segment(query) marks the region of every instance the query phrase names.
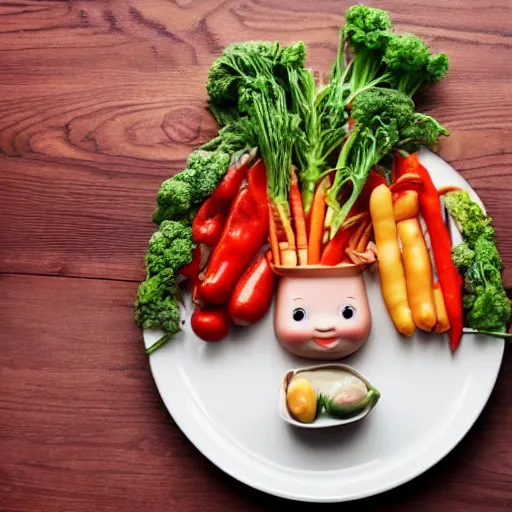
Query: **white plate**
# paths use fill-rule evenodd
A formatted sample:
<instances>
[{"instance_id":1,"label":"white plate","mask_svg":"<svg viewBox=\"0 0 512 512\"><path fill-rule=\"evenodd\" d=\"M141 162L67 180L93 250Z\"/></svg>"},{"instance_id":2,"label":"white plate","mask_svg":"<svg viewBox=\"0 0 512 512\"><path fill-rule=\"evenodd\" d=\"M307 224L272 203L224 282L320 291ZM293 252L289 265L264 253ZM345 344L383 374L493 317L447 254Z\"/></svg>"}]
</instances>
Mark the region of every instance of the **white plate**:
<instances>
[{"instance_id":1,"label":"white plate","mask_svg":"<svg viewBox=\"0 0 512 512\"><path fill-rule=\"evenodd\" d=\"M280 497L309 502L338 502L362 498L391 489L412 479L432 466L453 449L468 431L483 409L494 386L502 360L504 340L465 334L459 348L453 356L445 336L416 333L411 339L400 339L383 304L376 270L366 277L373 320L371 337L359 352L341 361L356 368L382 393L376 408L362 422L324 430L306 430L290 426L281 419L278 410L279 389L283 375L289 369L319 363L293 357L278 345L273 330L273 310L258 325L233 331L229 338L217 343L204 343L195 336L187 322L182 333L150 356L150 365L157 387L168 410L181 430L202 453L223 471L249 486ZM437 155L423 150L420 158L431 174L436 186L457 185L467 189L477 199L467 182ZM145 331L144 336L146 347L155 342L160 333Z\"/></svg>"}]
</instances>

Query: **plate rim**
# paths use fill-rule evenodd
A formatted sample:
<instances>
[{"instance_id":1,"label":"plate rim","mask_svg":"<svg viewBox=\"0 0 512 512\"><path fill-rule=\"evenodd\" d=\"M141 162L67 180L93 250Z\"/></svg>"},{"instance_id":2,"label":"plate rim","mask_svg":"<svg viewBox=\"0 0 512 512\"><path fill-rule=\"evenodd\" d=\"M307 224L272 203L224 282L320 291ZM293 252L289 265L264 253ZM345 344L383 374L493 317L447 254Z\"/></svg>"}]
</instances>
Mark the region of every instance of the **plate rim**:
<instances>
[{"instance_id":1,"label":"plate rim","mask_svg":"<svg viewBox=\"0 0 512 512\"><path fill-rule=\"evenodd\" d=\"M449 441L444 443L446 446L422 464L418 464L417 469L401 477L380 486L373 487L369 490L350 494L330 495L326 497L313 496L280 490L277 486L263 485L239 474L217 456L212 455L210 450L203 445L204 439L199 439L184 427L185 420L173 413L173 394L164 393L162 389L162 381L157 377L155 369L155 359L159 354L150 354L149 363L151 373L160 397L173 421L190 443L206 458L215 466L230 477L253 489L260 491L269 495L297 502L312 503L338 503L355 501L377 495L399 487L415 479L432 468L456 448L474 426L486 407L494 389L503 364L505 345L505 339L496 339L486 335L480 335L493 343L500 344L500 353L496 362L496 366L481 408L475 408L469 421L456 436L451 436ZM479 196L469 183L455 168L436 153L423 147L419 154L421 162L421 156L425 154L433 155L441 163L447 165L458 175L459 180L464 183L463 188L468 191L479 204L485 208ZM148 331L144 330L143 334L144 342ZM474 333L466 336L475 337ZM438 441L437 446L442 443Z\"/></svg>"}]
</instances>

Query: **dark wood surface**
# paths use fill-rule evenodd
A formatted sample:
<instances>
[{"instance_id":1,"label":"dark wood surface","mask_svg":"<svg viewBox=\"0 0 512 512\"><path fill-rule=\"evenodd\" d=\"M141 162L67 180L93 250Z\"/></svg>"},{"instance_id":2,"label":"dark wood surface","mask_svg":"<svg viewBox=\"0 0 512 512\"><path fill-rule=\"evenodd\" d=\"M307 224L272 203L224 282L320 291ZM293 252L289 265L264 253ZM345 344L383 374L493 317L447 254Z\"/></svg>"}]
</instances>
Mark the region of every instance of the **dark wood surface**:
<instances>
[{"instance_id":1,"label":"dark wood surface","mask_svg":"<svg viewBox=\"0 0 512 512\"><path fill-rule=\"evenodd\" d=\"M0 2L0 510L4 512L74 512L136 510L278 510L285 501L254 491L223 474L193 447L172 421L154 386L139 330L134 326L132 306L138 283L144 276L143 259L153 227L151 219L156 193L164 178L181 169L189 151L215 133L215 125L204 108L207 67L227 43L251 39L278 39L284 43L302 39L310 49L308 64L322 72L329 68L347 1L267 0L203 1L182 0L80 1L24 1ZM512 151L512 3L508 1L378 1L371 4L389 10L398 30L414 32L451 57L451 71L442 84L422 96L419 107L440 119L453 133L442 145L441 155L457 168L477 191L494 219L508 286L512 285ZM512 510L512 357L507 349L496 387L485 410L466 438L438 465L399 489L353 504L344 504L342 509L407 512ZM314 507L295 503L300 510Z\"/></svg>"}]
</instances>

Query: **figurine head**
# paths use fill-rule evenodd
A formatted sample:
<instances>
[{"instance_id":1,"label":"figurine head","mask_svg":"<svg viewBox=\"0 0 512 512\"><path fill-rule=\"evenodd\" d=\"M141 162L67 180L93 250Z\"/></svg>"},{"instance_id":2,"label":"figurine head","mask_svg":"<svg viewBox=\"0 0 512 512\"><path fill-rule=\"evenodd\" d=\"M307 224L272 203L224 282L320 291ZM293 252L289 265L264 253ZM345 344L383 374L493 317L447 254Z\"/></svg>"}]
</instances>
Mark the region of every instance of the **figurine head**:
<instances>
[{"instance_id":1,"label":"figurine head","mask_svg":"<svg viewBox=\"0 0 512 512\"><path fill-rule=\"evenodd\" d=\"M301 357L316 359L332 360L346 357L359 349L368 339L371 329L371 315L367 296L362 267L357 265L347 265L343 267L299 267L276 271L280 275L278 287L274 323L274 330L281 345L290 352Z\"/></svg>"}]
</instances>

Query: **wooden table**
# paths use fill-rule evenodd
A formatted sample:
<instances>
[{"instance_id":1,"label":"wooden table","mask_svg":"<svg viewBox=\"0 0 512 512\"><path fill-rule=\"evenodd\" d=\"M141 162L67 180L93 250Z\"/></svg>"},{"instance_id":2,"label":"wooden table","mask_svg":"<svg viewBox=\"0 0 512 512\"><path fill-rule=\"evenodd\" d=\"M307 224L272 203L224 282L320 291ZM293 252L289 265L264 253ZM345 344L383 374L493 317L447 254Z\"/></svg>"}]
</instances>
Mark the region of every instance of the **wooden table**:
<instances>
[{"instance_id":1,"label":"wooden table","mask_svg":"<svg viewBox=\"0 0 512 512\"><path fill-rule=\"evenodd\" d=\"M174 424L157 393L143 349L141 334L133 322L133 300L144 273L143 258L154 226L150 220L160 182L181 169L190 150L214 135L215 125L204 108L206 70L226 44L248 39L278 39L286 44L302 38L310 49L308 61L316 70L327 70L333 57L347 1L269 0L202 1L183 0L77 1L0 1L0 333L0 508L3 512L251 510L277 509L285 502L255 491L224 475L196 450ZM506 266L505 279L512 286L512 153L512 5L509 0L471 2L378 0L372 4L389 10L398 30L414 32L451 57L451 70L445 81L422 98L420 108L436 117L453 132L441 147L441 155L458 169L478 192L495 222L498 244ZM436 467L400 488L362 502L370 511L495 511L512 509L512 356L508 350L492 398L468 436ZM360 510L361 503L343 505L343 510Z\"/></svg>"}]
</instances>

